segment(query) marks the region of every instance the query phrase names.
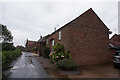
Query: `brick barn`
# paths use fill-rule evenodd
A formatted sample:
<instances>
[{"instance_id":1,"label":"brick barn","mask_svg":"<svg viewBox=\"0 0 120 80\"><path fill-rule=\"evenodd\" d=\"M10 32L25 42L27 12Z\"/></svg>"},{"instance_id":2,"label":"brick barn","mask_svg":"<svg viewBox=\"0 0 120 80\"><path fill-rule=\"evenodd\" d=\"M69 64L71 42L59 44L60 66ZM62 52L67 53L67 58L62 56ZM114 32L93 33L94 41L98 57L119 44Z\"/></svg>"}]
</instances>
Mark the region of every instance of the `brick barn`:
<instances>
[{"instance_id":1,"label":"brick barn","mask_svg":"<svg viewBox=\"0 0 120 80\"><path fill-rule=\"evenodd\" d=\"M109 29L107 27L101 20L94 11L93 11L91 7L89 10L88 10L78 17L65 25L54 32L46 38L46 46L48 46L52 51L52 46L57 43L63 44L65 46L65 50L69 50L71 52L72 58L73 60L77 62L78 65L86 65L97 64L106 63L111 61L111 56L109 50Z\"/></svg>"}]
</instances>

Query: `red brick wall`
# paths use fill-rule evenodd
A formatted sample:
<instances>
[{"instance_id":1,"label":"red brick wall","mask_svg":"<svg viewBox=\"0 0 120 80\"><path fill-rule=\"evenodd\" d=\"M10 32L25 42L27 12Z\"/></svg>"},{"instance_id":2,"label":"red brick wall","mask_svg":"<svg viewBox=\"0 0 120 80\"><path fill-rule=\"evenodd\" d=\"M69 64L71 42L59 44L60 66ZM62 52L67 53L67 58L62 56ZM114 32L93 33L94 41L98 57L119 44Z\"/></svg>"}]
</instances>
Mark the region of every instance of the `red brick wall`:
<instances>
[{"instance_id":1,"label":"red brick wall","mask_svg":"<svg viewBox=\"0 0 120 80\"><path fill-rule=\"evenodd\" d=\"M46 44L51 50L51 45L52 43L50 39L54 39L55 41L55 43L63 44L65 46L65 50L69 50L70 40L70 30L69 26L64 27L63 29L61 29L53 34L47 38L48 40L48 44ZM59 31L61 31L61 40L59 40Z\"/></svg>"},{"instance_id":2,"label":"red brick wall","mask_svg":"<svg viewBox=\"0 0 120 80\"><path fill-rule=\"evenodd\" d=\"M81 16L83 17L80 17L72 22L70 25L71 27L71 33L72 33L70 38L71 42L70 41L71 45L70 50L72 54L73 58L73 60L75 60L78 64L79 65L86 65L93 64L106 63L111 61L111 56L112 56L109 51L109 43L108 30L105 26L98 18L93 12L88 12L90 13L86 13Z\"/></svg>"}]
</instances>

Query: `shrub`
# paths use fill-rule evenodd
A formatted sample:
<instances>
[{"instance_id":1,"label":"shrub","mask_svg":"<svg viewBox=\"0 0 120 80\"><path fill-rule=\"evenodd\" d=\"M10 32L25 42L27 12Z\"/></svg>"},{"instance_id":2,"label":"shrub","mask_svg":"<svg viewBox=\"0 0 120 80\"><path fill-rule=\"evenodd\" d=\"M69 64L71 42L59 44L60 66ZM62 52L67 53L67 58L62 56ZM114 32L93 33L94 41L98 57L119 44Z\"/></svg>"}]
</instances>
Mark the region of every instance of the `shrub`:
<instances>
[{"instance_id":1,"label":"shrub","mask_svg":"<svg viewBox=\"0 0 120 80\"><path fill-rule=\"evenodd\" d=\"M70 51L67 51L65 55L65 57L71 59L72 57Z\"/></svg>"},{"instance_id":2,"label":"shrub","mask_svg":"<svg viewBox=\"0 0 120 80\"><path fill-rule=\"evenodd\" d=\"M13 44L14 43L2 43L2 50L5 51L9 51L7 50L12 51L16 49Z\"/></svg>"},{"instance_id":3,"label":"shrub","mask_svg":"<svg viewBox=\"0 0 120 80\"><path fill-rule=\"evenodd\" d=\"M2 54L2 63L3 65L15 59L17 59L15 58L21 55L21 50L17 49L13 51L3 51Z\"/></svg>"},{"instance_id":4,"label":"shrub","mask_svg":"<svg viewBox=\"0 0 120 80\"><path fill-rule=\"evenodd\" d=\"M64 46L60 44L55 44L53 47L53 48L56 53L63 52L64 52Z\"/></svg>"},{"instance_id":5,"label":"shrub","mask_svg":"<svg viewBox=\"0 0 120 80\"><path fill-rule=\"evenodd\" d=\"M70 51L64 52L64 46L60 44L55 44L53 47L54 51L55 52L53 52L49 55L51 60L52 63L53 61L53 63L63 59L66 58L71 58L71 56Z\"/></svg>"},{"instance_id":6,"label":"shrub","mask_svg":"<svg viewBox=\"0 0 120 80\"><path fill-rule=\"evenodd\" d=\"M36 49L32 48L32 52L36 51L34 50Z\"/></svg>"},{"instance_id":7,"label":"shrub","mask_svg":"<svg viewBox=\"0 0 120 80\"><path fill-rule=\"evenodd\" d=\"M50 49L48 47L44 47L43 50L42 56L46 58L49 58Z\"/></svg>"},{"instance_id":8,"label":"shrub","mask_svg":"<svg viewBox=\"0 0 120 80\"><path fill-rule=\"evenodd\" d=\"M66 58L66 59L59 60L56 65L57 65L58 68L65 70L73 70L77 69L77 65L73 60L69 59Z\"/></svg>"},{"instance_id":9,"label":"shrub","mask_svg":"<svg viewBox=\"0 0 120 80\"><path fill-rule=\"evenodd\" d=\"M64 52L54 53L54 51L50 57L52 63L53 61L53 63L63 59L65 58L65 53Z\"/></svg>"},{"instance_id":10,"label":"shrub","mask_svg":"<svg viewBox=\"0 0 120 80\"><path fill-rule=\"evenodd\" d=\"M50 54L51 63L52 61L53 63L63 59L67 58L71 59L72 58L70 52L68 52L64 53L66 52L61 52L57 53L53 52Z\"/></svg>"}]
</instances>

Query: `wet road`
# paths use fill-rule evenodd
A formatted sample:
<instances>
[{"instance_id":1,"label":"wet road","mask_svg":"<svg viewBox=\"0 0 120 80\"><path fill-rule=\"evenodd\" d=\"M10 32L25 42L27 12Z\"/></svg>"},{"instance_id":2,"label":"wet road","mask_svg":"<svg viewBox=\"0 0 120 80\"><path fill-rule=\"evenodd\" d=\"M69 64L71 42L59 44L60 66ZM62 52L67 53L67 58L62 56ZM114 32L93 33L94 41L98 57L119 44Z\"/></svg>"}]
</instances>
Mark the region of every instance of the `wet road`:
<instances>
[{"instance_id":1,"label":"wet road","mask_svg":"<svg viewBox=\"0 0 120 80\"><path fill-rule=\"evenodd\" d=\"M30 53L26 52L22 52L22 54L17 60L10 64L10 66L14 66L12 68L5 72L6 75L7 73L8 77L9 78L49 78L46 72L43 68L38 62Z\"/></svg>"}]
</instances>

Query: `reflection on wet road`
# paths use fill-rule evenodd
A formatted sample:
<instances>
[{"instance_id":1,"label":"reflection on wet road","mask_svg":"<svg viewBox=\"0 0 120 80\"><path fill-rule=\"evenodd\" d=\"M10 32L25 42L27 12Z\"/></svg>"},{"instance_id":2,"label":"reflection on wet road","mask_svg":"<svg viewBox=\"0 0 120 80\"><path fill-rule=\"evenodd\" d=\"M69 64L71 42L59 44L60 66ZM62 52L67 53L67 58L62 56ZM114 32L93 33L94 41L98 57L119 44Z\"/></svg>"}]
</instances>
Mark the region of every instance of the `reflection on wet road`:
<instances>
[{"instance_id":1,"label":"reflection on wet road","mask_svg":"<svg viewBox=\"0 0 120 80\"><path fill-rule=\"evenodd\" d=\"M22 52L22 55L14 62L9 66L14 66L9 70L4 73L9 73L8 79L9 78L48 78L48 76L44 69L43 68L38 62L30 53L26 52Z\"/></svg>"}]
</instances>

